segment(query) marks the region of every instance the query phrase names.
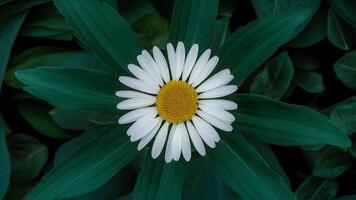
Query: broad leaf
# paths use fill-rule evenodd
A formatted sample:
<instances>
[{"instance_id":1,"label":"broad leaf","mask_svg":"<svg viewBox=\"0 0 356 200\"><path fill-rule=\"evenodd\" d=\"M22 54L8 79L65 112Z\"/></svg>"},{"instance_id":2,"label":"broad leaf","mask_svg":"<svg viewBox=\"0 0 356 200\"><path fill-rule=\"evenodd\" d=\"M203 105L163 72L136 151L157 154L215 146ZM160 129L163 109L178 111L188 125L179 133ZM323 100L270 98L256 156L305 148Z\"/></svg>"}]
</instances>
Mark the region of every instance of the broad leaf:
<instances>
[{"instance_id":1,"label":"broad leaf","mask_svg":"<svg viewBox=\"0 0 356 200\"><path fill-rule=\"evenodd\" d=\"M5 136L5 127L3 122L1 118L0 120L0 164L1 162L0 175L1 179L0 180L0 199L3 199L5 195L9 185L11 172L11 166L8 151L7 144Z\"/></svg>"},{"instance_id":2,"label":"broad leaf","mask_svg":"<svg viewBox=\"0 0 356 200\"><path fill-rule=\"evenodd\" d=\"M8 18L1 16L0 19L0 47L1 51L0 56L0 90L2 89L1 88L4 76L8 63L9 58L11 53L12 47L23 22L28 13L29 12L25 11L24 12L14 16L10 18Z\"/></svg>"},{"instance_id":3,"label":"broad leaf","mask_svg":"<svg viewBox=\"0 0 356 200\"><path fill-rule=\"evenodd\" d=\"M218 2L217 0L176 0L175 3L172 19L170 32L169 41L176 45L180 40L184 42L186 48L190 48L191 45L195 44L199 44L199 50L203 51L208 48L212 40L214 30L215 22L217 16Z\"/></svg>"},{"instance_id":4,"label":"broad leaf","mask_svg":"<svg viewBox=\"0 0 356 200\"><path fill-rule=\"evenodd\" d=\"M11 17L22 12L26 11L32 7L38 5L52 1L50 0L12 0L12 1L0 7L0 12L2 17Z\"/></svg>"},{"instance_id":5,"label":"broad leaf","mask_svg":"<svg viewBox=\"0 0 356 200\"><path fill-rule=\"evenodd\" d=\"M282 45L290 40L299 32L301 24L312 14L308 9L299 9L282 13L275 16L258 19L251 23L239 29L225 41L224 45L219 50L218 55L220 59L218 68L217 70L228 67L231 69L234 76L234 82L240 85L246 77L247 77L252 73Z\"/></svg>"},{"instance_id":6,"label":"broad leaf","mask_svg":"<svg viewBox=\"0 0 356 200\"><path fill-rule=\"evenodd\" d=\"M356 3L355 1L343 0L330 0L328 1L332 9L342 18L348 23L355 28L356 28L356 11L355 13L356 7Z\"/></svg>"},{"instance_id":7,"label":"broad leaf","mask_svg":"<svg viewBox=\"0 0 356 200\"><path fill-rule=\"evenodd\" d=\"M334 70L337 76L347 87L351 89L356 90L356 51L353 51L348 53L338 60L334 65Z\"/></svg>"},{"instance_id":8,"label":"broad leaf","mask_svg":"<svg viewBox=\"0 0 356 200\"><path fill-rule=\"evenodd\" d=\"M350 140L331 123L329 121L327 117L307 107L289 104L281 102L265 97L258 95L246 94L236 95L236 102L240 105L236 112L236 119L237 129L248 136L253 137L263 142L279 145L288 146L305 145L328 144L343 147L349 147L351 144Z\"/></svg>"},{"instance_id":9,"label":"broad leaf","mask_svg":"<svg viewBox=\"0 0 356 200\"><path fill-rule=\"evenodd\" d=\"M255 148L244 139L241 135L235 133L232 135L228 135L221 140L217 145L216 149L208 152L208 156L213 165L215 166L217 171L221 177L231 188L245 199L279 199L283 200L288 199L295 199L293 194L280 176L270 169L268 165L258 153Z\"/></svg>"},{"instance_id":10,"label":"broad leaf","mask_svg":"<svg viewBox=\"0 0 356 200\"><path fill-rule=\"evenodd\" d=\"M342 20L337 17L331 9L329 9L328 16L328 18L327 35L330 42L337 47L344 50L349 50L353 47L355 43L355 39L353 38L354 32L353 28L351 27Z\"/></svg>"},{"instance_id":11,"label":"broad leaf","mask_svg":"<svg viewBox=\"0 0 356 200\"><path fill-rule=\"evenodd\" d=\"M299 186L295 193L296 196L298 200L332 200L336 196L338 189L338 184L335 180L331 179L324 179L310 176Z\"/></svg>"},{"instance_id":12,"label":"broad leaf","mask_svg":"<svg viewBox=\"0 0 356 200\"><path fill-rule=\"evenodd\" d=\"M12 182L16 184L29 182L38 176L47 161L48 157L48 150L47 146L40 142L36 139L28 135L22 134L13 134L7 137L9 151L11 162L12 174L11 178Z\"/></svg>"},{"instance_id":13,"label":"broad leaf","mask_svg":"<svg viewBox=\"0 0 356 200\"><path fill-rule=\"evenodd\" d=\"M137 152L135 144L129 141L128 137L120 127L107 127L95 130L101 133L99 136L85 144L80 146L69 154L62 162L58 162L48 174L44 176L39 184L30 192L25 197L26 200L33 199L39 200L56 199L69 198L76 197L96 189L105 183L121 169L135 156Z\"/></svg>"},{"instance_id":14,"label":"broad leaf","mask_svg":"<svg viewBox=\"0 0 356 200\"><path fill-rule=\"evenodd\" d=\"M64 129L77 130L82 130L86 129L93 128L97 125L96 124L90 121L85 114L85 111L77 110L72 110L56 108L49 112L50 116L55 123L59 126Z\"/></svg>"},{"instance_id":15,"label":"broad leaf","mask_svg":"<svg viewBox=\"0 0 356 200\"><path fill-rule=\"evenodd\" d=\"M308 71L304 71L306 72L297 72L295 80L297 85L307 92L312 93L319 93L325 90L325 86L323 82L323 78L322 75L316 72Z\"/></svg>"},{"instance_id":16,"label":"broad leaf","mask_svg":"<svg viewBox=\"0 0 356 200\"><path fill-rule=\"evenodd\" d=\"M150 152L147 152L143 167L140 172L138 179L133 192L133 199L142 200L151 200L149 199L163 200L168 199L173 200L177 200L181 199L184 181L187 168L185 162L176 162L167 164L161 157L155 160L151 157Z\"/></svg>"},{"instance_id":17,"label":"broad leaf","mask_svg":"<svg viewBox=\"0 0 356 200\"><path fill-rule=\"evenodd\" d=\"M313 57L301 51L299 51L291 54L291 58L295 67L305 70L314 70L319 68L319 62Z\"/></svg>"},{"instance_id":18,"label":"broad leaf","mask_svg":"<svg viewBox=\"0 0 356 200\"><path fill-rule=\"evenodd\" d=\"M335 147L329 147L324 150L324 151L319 160L316 166L313 170L313 175L315 176L327 178L334 178L339 176L352 166L352 158L348 152L344 151L339 148Z\"/></svg>"},{"instance_id":19,"label":"broad leaf","mask_svg":"<svg viewBox=\"0 0 356 200\"><path fill-rule=\"evenodd\" d=\"M347 135L351 135L354 132L356 132L356 101L350 101L352 102L347 102L337 105L332 111L329 117L330 121L333 123L342 131Z\"/></svg>"},{"instance_id":20,"label":"broad leaf","mask_svg":"<svg viewBox=\"0 0 356 200\"><path fill-rule=\"evenodd\" d=\"M118 88L118 82L116 77L109 73L91 69L61 67L42 67L38 68L16 72L16 77L22 82L28 86L24 88L24 90L35 96L47 101L52 105L67 109L101 109L106 111L115 113L118 100L115 96L115 92Z\"/></svg>"},{"instance_id":21,"label":"broad leaf","mask_svg":"<svg viewBox=\"0 0 356 200\"><path fill-rule=\"evenodd\" d=\"M111 6L104 2L93 0L78 0L74 1L70 0L54 0L55 4L60 12L63 14L67 21L72 27L79 40L80 40L93 51L101 62L110 69L119 74L126 70L127 71L127 65L131 63L136 63L136 57L141 49L134 37L134 34L129 25Z\"/></svg>"},{"instance_id":22,"label":"broad leaf","mask_svg":"<svg viewBox=\"0 0 356 200\"><path fill-rule=\"evenodd\" d=\"M230 26L229 28L230 18L225 16L217 20L216 21L215 26L213 34L213 38L210 45L210 49L212 49L213 54L221 47L226 39L230 34Z\"/></svg>"},{"instance_id":23,"label":"broad leaf","mask_svg":"<svg viewBox=\"0 0 356 200\"><path fill-rule=\"evenodd\" d=\"M356 195L350 195L348 196L344 196L336 198L335 200L355 200L356 199Z\"/></svg>"},{"instance_id":24,"label":"broad leaf","mask_svg":"<svg viewBox=\"0 0 356 200\"><path fill-rule=\"evenodd\" d=\"M289 87L294 75L294 68L290 58L287 52L283 52L271 60L267 63L264 70L257 75L254 81L251 86L250 91L251 93L255 93L267 96L278 100L283 96Z\"/></svg>"},{"instance_id":25,"label":"broad leaf","mask_svg":"<svg viewBox=\"0 0 356 200\"><path fill-rule=\"evenodd\" d=\"M50 109L51 111L51 106L48 105L44 103L37 101L25 101L27 102L22 102L18 104L18 110L20 113L29 124L35 129L42 134L49 137L56 138L70 138L76 135L75 134L75 133L67 131L65 131L56 125L50 117L49 114Z\"/></svg>"}]
</instances>

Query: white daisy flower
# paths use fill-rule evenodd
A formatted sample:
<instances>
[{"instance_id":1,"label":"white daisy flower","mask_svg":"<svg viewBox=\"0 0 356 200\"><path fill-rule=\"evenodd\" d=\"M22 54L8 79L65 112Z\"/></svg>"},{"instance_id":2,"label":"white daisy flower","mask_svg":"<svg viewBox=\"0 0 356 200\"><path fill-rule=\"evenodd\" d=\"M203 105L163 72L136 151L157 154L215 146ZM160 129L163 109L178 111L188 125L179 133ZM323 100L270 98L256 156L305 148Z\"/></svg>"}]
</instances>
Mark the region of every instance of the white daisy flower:
<instances>
[{"instance_id":1,"label":"white daisy flower","mask_svg":"<svg viewBox=\"0 0 356 200\"><path fill-rule=\"evenodd\" d=\"M204 143L213 149L220 138L215 128L229 132L233 129L231 125L235 118L228 110L237 109L237 104L229 100L217 99L234 93L238 87L234 85L228 85L234 77L229 70L225 69L208 78L218 63L219 58L215 56L210 58L211 50L207 49L198 59L198 45L194 44L187 54L183 43L179 42L176 49L169 43L167 47L168 64L165 57L158 47L153 47L153 58L145 49L137 58L139 65L129 64L128 69L136 78L124 76L119 77L119 81L133 90L116 91L116 96L128 99L118 103L117 108L121 110L132 110L121 117L118 122L121 124L134 123L128 128L127 133L132 142L140 140L137 150L142 150L149 142L154 139L151 154L154 159L159 157L165 145L165 159L167 163L173 160L178 161L182 155L187 162L191 159L191 142L197 152L203 157L206 153Z\"/></svg>"}]
</instances>

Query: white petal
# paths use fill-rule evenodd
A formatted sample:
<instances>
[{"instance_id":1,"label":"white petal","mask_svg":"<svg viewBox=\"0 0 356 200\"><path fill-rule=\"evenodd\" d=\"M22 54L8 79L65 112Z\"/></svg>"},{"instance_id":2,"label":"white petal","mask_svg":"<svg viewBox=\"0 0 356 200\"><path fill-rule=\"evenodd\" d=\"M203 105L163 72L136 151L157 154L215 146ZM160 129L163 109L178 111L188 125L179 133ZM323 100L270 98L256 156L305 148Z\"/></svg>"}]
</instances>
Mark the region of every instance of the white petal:
<instances>
[{"instance_id":1,"label":"white petal","mask_svg":"<svg viewBox=\"0 0 356 200\"><path fill-rule=\"evenodd\" d=\"M146 136L141 139L139 143L137 148L138 150L139 151L143 149L152 139L155 136L161 125L162 120L160 118L160 121Z\"/></svg>"},{"instance_id":2,"label":"white petal","mask_svg":"<svg viewBox=\"0 0 356 200\"><path fill-rule=\"evenodd\" d=\"M156 97L147 94L135 91L127 90L120 90L122 91L118 91L114 94L116 94L116 96L123 98L142 98L151 99Z\"/></svg>"},{"instance_id":3,"label":"white petal","mask_svg":"<svg viewBox=\"0 0 356 200\"><path fill-rule=\"evenodd\" d=\"M124 76L120 76L119 79L120 82L125 85L133 89L143 92L153 94L157 94L158 92L158 90L149 85L148 85L144 82L138 79L130 77Z\"/></svg>"},{"instance_id":4,"label":"white petal","mask_svg":"<svg viewBox=\"0 0 356 200\"><path fill-rule=\"evenodd\" d=\"M156 101L154 97L150 98L138 98L128 99L121 102L117 104L117 108L121 110L130 110L144 107L149 106L155 104Z\"/></svg>"},{"instance_id":5,"label":"white petal","mask_svg":"<svg viewBox=\"0 0 356 200\"><path fill-rule=\"evenodd\" d=\"M178 42L177 49L176 48L175 64L176 68L175 69L173 73L172 71L173 76L173 80L178 80L180 77L182 73L185 62L185 48L183 43L182 42Z\"/></svg>"},{"instance_id":6,"label":"white petal","mask_svg":"<svg viewBox=\"0 0 356 200\"><path fill-rule=\"evenodd\" d=\"M182 127L178 124L176 129L174 133L173 132L172 141L172 151L173 159L176 161L178 161L180 157L182 148L182 136L181 138L182 131Z\"/></svg>"},{"instance_id":7,"label":"white petal","mask_svg":"<svg viewBox=\"0 0 356 200\"><path fill-rule=\"evenodd\" d=\"M176 60L175 56L176 56L174 48L172 44L170 43L168 43L167 46L167 53L168 57L169 65L170 70L172 79L175 79L172 77L174 77L173 75L175 71L176 66L175 65L176 61L174 60Z\"/></svg>"},{"instance_id":8,"label":"white petal","mask_svg":"<svg viewBox=\"0 0 356 200\"><path fill-rule=\"evenodd\" d=\"M151 151L152 158L156 159L160 154L163 148L166 141L168 130L169 124L170 123L166 122L165 123L161 128L157 134L157 135L154 141L152 148L152 153Z\"/></svg>"},{"instance_id":9,"label":"white petal","mask_svg":"<svg viewBox=\"0 0 356 200\"><path fill-rule=\"evenodd\" d=\"M182 80L185 81L189 76L195 63L196 62L199 50L199 48L197 44L194 44L191 48L187 55L183 70Z\"/></svg>"},{"instance_id":10,"label":"white petal","mask_svg":"<svg viewBox=\"0 0 356 200\"><path fill-rule=\"evenodd\" d=\"M195 64L190 75L188 83L191 84L192 84L197 77L200 76L201 73L204 68L207 64L208 63L211 52L210 48L209 50L208 48L199 58Z\"/></svg>"},{"instance_id":11,"label":"white petal","mask_svg":"<svg viewBox=\"0 0 356 200\"><path fill-rule=\"evenodd\" d=\"M165 152L165 160L167 163L171 162L173 158L172 149L172 143L173 133L175 132L176 128L176 124L173 124L173 125L170 130L170 132L168 138L167 144Z\"/></svg>"},{"instance_id":12,"label":"white petal","mask_svg":"<svg viewBox=\"0 0 356 200\"><path fill-rule=\"evenodd\" d=\"M233 129L233 127L229 124L228 123L221 120L211 115L210 115L203 111L199 110L198 109L197 113L199 116L217 128L218 128L224 131L231 132Z\"/></svg>"},{"instance_id":13,"label":"white petal","mask_svg":"<svg viewBox=\"0 0 356 200\"><path fill-rule=\"evenodd\" d=\"M149 123L153 121L156 115L156 113L152 112L153 113L148 113L142 116L134 123L128 128L127 133L128 136L131 136L133 133L141 131L142 128Z\"/></svg>"},{"instance_id":14,"label":"white petal","mask_svg":"<svg viewBox=\"0 0 356 200\"><path fill-rule=\"evenodd\" d=\"M195 116L193 116L192 119L193 123L196 128L196 129L200 136L207 145L212 148L215 148L215 142L211 135L210 134L205 128L205 126L204 126L206 122L199 117Z\"/></svg>"},{"instance_id":15,"label":"white petal","mask_svg":"<svg viewBox=\"0 0 356 200\"><path fill-rule=\"evenodd\" d=\"M231 94L235 92L238 88L237 86L233 85L229 85L225 86L219 87L218 88L204 92L204 93L199 94L198 98L200 99L211 98L217 98L226 96Z\"/></svg>"},{"instance_id":16,"label":"white petal","mask_svg":"<svg viewBox=\"0 0 356 200\"><path fill-rule=\"evenodd\" d=\"M208 114L213 116L221 120L226 122L227 123L233 123L231 122L235 121L235 117L230 113L221 108L217 107L209 106L200 104L199 107L200 109Z\"/></svg>"},{"instance_id":17,"label":"white petal","mask_svg":"<svg viewBox=\"0 0 356 200\"><path fill-rule=\"evenodd\" d=\"M163 81L161 75L160 77L161 72L159 67L155 61L149 53L145 50L142 51L142 57L143 55L148 64L152 69L153 73L154 71L155 76L158 80L160 85L163 85Z\"/></svg>"},{"instance_id":18,"label":"white petal","mask_svg":"<svg viewBox=\"0 0 356 200\"><path fill-rule=\"evenodd\" d=\"M161 75L163 79L166 83L169 82L170 78L169 69L167 64L166 59L163 54L159 48L155 46L153 49L153 54L155 61L159 67L160 69Z\"/></svg>"},{"instance_id":19,"label":"white petal","mask_svg":"<svg viewBox=\"0 0 356 200\"><path fill-rule=\"evenodd\" d=\"M142 108L131 111L122 116L118 121L119 124L125 124L133 122L140 118L142 116L149 113L152 115L157 115L157 111L155 107L144 107L146 108Z\"/></svg>"},{"instance_id":20,"label":"white petal","mask_svg":"<svg viewBox=\"0 0 356 200\"><path fill-rule=\"evenodd\" d=\"M185 160L188 161L191 159L191 149L190 142L188 134L186 127L184 123L180 123L182 124L182 129L180 130L182 130L181 134L182 142L182 154Z\"/></svg>"},{"instance_id":21,"label":"white petal","mask_svg":"<svg viewBox=\"0 0 356 200\"><path fill-rule=\"evenodd\" d=\"M216 56L213 56L208 62L204 68L201 72L199 76L193 81L192 86L195 87L201 83L203 81L209 76L216 66L219 60L220 59Z\"/></svg>"},{"instance_id":22,"label":"white petal","mask_svg":"<svg viewBox=\"0 0 356 200\"><path fill-rule=\"evenodd\" d=\"M206 153L204 145L202 140L197 131L190 121L187 122L187 127L189 135L193 144L195 148L198 152L200 155L204 156Z\"/></svg>"},{"instance_id":23,"label":"white petal","mask_svg":"<svg viewBox=\"0 0 356 200\"><path fill-rule=\"evenodd\" d=\"M142 124L141 129L137 131L132 133L130 139L133 142L137 141L144 137L148 134L150 133L150 131L154 129L157 125L157 124L161 123L162 119L161 121L160 117L157 117L152 120L148 120L147 122Z\"/></svg>"},{"instance_id":24,"label":"white petal","mask_svg":"<svg viewBox=\"0 0 356 200\"><path fill-rule=\"evenodd\" d=\"M141 80L147 84L151 86L157 90L159 89L159 86L153 77L144 70L136 65L130 64L128 66L129 71L136 77L140 80Z\"/></svg>"},{"instance_id":25,"label":"white petal","mask_svg":"<svg viewBox=\"0 0 356 200\"><path fill-rule=\"evenodd\" d=\"M219 99L212 99L210 100L199 100L199 104L203 105L207 105L208 106L221 108L225 110L236 110L238 106L235 102L229 100Z\"/></svg>"},{"instance_id":26,"label":"white petal","mask_svg":"<svg viewBox=\"0 0 356 200\"><path fill-rule=\"evenodd\" d=\"M233 75L229 74L229 71L230 70L224 71L226 70L222 70L211 77L207 80L202 83L196 90L197 93L203 92L217 88L228 84L233 79ZM227 71L228 73L226 73Z\"/></svg>"},{"instance_id":27,"label":"white petal","mask_svg":"<svg viewBox=\"0 0 356 200\"><path fill-rule=\"evenodd\" d=\"M138 55L137 58L138 61L141 67L149 74L150 74L150 75L157 84L161 85L162 83L161 76L160 78L160 73L158 73L155 71L153 66L149 64L149 63L146 58L142 55Z\"/></svg>"}]
</instances>

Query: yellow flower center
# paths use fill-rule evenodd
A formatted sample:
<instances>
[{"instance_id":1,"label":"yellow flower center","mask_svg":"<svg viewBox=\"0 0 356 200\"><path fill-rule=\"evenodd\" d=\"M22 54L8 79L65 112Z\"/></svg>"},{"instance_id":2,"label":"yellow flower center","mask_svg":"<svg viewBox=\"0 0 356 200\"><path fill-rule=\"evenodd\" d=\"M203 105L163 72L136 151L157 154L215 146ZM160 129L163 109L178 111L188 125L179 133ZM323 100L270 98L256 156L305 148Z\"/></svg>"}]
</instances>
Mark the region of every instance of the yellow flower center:
<instances>
[{"instance_id":1,"label":"yellow flower center","mask_svg":"<svg viewBox=\"0 0 356 200\"><path fill-rule=\"evenodd\" d=\"M176 81L174 80L169 82L161 88L156 99L156 105L158 113L163 119L171 123L177 123L185 121L190 120L197 110L198 96L193 87L192 87L184 81Z\"/></svg>"}]
</instances>

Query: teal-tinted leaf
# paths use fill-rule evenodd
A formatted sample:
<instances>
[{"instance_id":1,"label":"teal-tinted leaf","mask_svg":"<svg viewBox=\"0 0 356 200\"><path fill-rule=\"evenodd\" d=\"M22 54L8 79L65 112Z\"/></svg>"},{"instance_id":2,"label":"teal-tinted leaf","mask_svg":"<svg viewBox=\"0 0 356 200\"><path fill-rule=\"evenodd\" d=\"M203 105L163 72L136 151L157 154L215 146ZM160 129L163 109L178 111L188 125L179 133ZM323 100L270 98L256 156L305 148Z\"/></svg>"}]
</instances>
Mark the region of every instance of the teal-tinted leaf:
<instances>
[{"instance_id":1,"label":"teal-tinted leaf","mask_svg":"<svg viewBox=\"0 0 356 200\"><path fill-rule=\"evenodd\" d=\"M186 48L190 48L191 45L195 44L199 44L199 50L203 51L208 48L212 40L214 30L215 22L217 16L218 2L217 0L176 0L175 3L172 19L170 32L169 41L176 45L180 41L184 42Z\"/></svg>"},{"instance_id":2,"label":"teal-tinted leaf","mask_svg":"<svg viewBox=\"0 0 356 200\"><path fill-rule=\"evenodd\" d=\"M120 11L123 10L121 13L121 14L126 21L130 24L132 24L141 18L146 14L151 13L158 13L156 9L152 4L151 0L134 0L127 2L129 1L122 1L119 0L119 5L120 3L122 4L118 6L120 7Z\"/></svg>"},{"instance_id":3,"label":"teal-tinted leaf","mask_svg":"<svg viewBox=\"0 0 356 200\"><path fill-rule=\"evenodd\" d=\"M329 9L328 16L328 18L327 35L330 42L337 47L344 50L349 50L354 46L355 42L354 35L355 33L353 29L347 24L337 17L331 9Z\"/></svg>"},{"instance_id":4,"label":"teal-tinted leaf","mask_svg":"<svg viewBox=\"0 0 356 200\"><path fill-rule=\"evenodd\" d=\"M22 102L18 104L18 110L24 119L35 129L40 133L46 136L54 138L69 138L75 136L75 133L67 131L65 131L56 125L50 117L49 114L50 109L51 111L51 106L48 105L44 103L37 101L25 101L27 102Z\"/></svg>"},{"instance_id":5,"label":"teal-tinted leaf","mask_svg":"<svg viewBox=\"0 0 356 200\"><path fill-rule=\"evenodd\" d=\"M343 147L349 147L351 144L350 140L336 127L331 123L329 121L327 117L307 107L284 103L265 97L258 95L246 94L236 95L236 102L240 105L236 112L237 125L237 130L238 130L247 135L255 138L263 142L286 146L306 145L327 144Z\"/></svg>"},{"instance_id":6,"label":"teal-tinted leaf","mask_svg":"<svg viewBox=\"0 0 356 200\"><path fill-rule=\"evenodd\" d=\"M323 148L320 148L317 150L312 149L314 150L305 149L305 146L303 146L302 149L303 158L304 158L306 162L310 169L313 169L317 164L324 150ZM325 145L324 146L325 148Z\"/></svg>"},{"instance_id":7,"label":"teal-tinted leaf","mask_svg":"<svg viewBox=\"0 0 356 200\"><path fill-rule=\"evenodd\" d=\"M162 157L156 160L152 159L151 155L147 152L143 167L139 175L138 180L134 189L133 194L133 199L141 200L150 199L163 200L168 199L173 200L177 200L181 199L184 181L187 168L186 163L182 162L176 162L167 164Z\"/></svg>"},{"instance_id":8,"label":"teal-tinted leaf","mask_svg":"<svg viewBox=\"0 0 356 200\"><path fill-rule=\"evenodd\" d=\"M315 176L327 178L333 178L339 176L352 166L352 159L349 153L341 150L340 148L334 147L329 147L324 150L324 151L319 160L316 166L313 170L313 175Z\"/></svg>"},{"instance_id":9,"label":"teal-tinted leaf","mask_svg":"<svg viewBox=\"0 0 356 200\"><path fill-rule=\"evenodd\" d=\"M27 11L24 12L14 16L9 19L5 17L0 17L0 47L1 51L0 56L0 91L2 84L3 80L6 68L7 68L8 62L11 52L13 44L24 20L27 15Z\"/></svg>"},{"instance_id":10,"label":"teal-tinted leaf","mask_svg":"<svg viewBox=\"0 0 356 200\"><path fill-rule=\"evenodd\" d=\"M59 126L64 129L77 130L82 130L92 128L93 128L97 125L88 120L84 113L79 110L74 110L62 109L58 108L49 112L50 116L55 123Z\"/></svg>"},{"instance_id":11,"label":"teal-tinted leaf","mask_svg":"<svg viewBox=\"0 0 356 200\"><path fill-rule=\"evenodd\" d=\"M308 71L304 71L306 72L297 72L295 80L297 85L307 92L312 93L319 93L325 90L325 86L323 82L323 78L322 75L316 72Z\"/></svg>"},{"instance_id":12,"label":"teal-tinted leaf","mask_svg":"<svg viewBox=\"0 0 356 200\"><path fill-rule=\"evenodd\" d=\"M74 51L62 48L52 47L35 47L25 51L12 59L10 66L11 67L7 72L4 80L7 85L16 88L21 89L25 86L21 82L16 79L15 74L18 71L25 69L29 69L41 66L71 66L80 67L82 66L88 68L103 69L101 65L96 60L92 54L81 51Z\"/></svg>"},{"instance_id":13,"label":"teal-tinted leaf","mask_svg":"<svg viewBox=\"0 0 356 200\"><path fill-rule=\"evenodd\" d=\"M347 135L351 135L354 132L356 132L356 101L352 101L354 102L348 102L341 104L337 105L332 111L329 117L330 121L333 123L342 131Z\"/></svg>"},{"instance_id":14,"label":"teal-tinted leaf","mask_svg":"<svg viewBox=\"0 0 356 200\"><path fill-rule=\"evenodd\" d=\"M252 0L252 3L255 9L256 13L258 17L264 17L272 15L277 15L282 12L288 10L298 8L308 8L312 10L313 12L318 8L320 4L320 0L301 0L297 1L289 0Z\"/></svg>"},{"instance_id":15,"label":"teal-tinted leaf","mask_svg":"<svg viewBox=\"0 0 356 200\"><path fill-rule=\"evenodd\" d=\"M236 134L226 136L218 143L216 148L208 153L208 156L210 160L223 180L236 192L244 198L249 199L295 199L293 194L280 176L270 169L268 165L258 153L255 148L246 141L242 136L235 133Z\"/></svg>"},{"instance_id":16,"label":"teal-tinted leaf","mask_svg":"<svg viewBox=\"0 0 356 200\"><path fill-rule=\"evenodd\" d=\"M300 48L308 47L317 43L324 39L326 37L327 17L327 6L322 4L319 9L313 17L310 22L296 38L291 41L288 45L288 46ZM294 2L298 2L300 1L296 1Z\"/></svg>"},{"instance_id":17,"label":"teal-tinted leaf","mask_svg":"<svg viewBox=\"0 0 356 200\"><path fill-rule=\"evenodd\" d=\"M26 200L33 199L39 200L56 199L76 197L96 189L105 183L121 169L135 156L137 152L135 144L129 141L128 137L120 127L108 127L95 130L101 132L99 136L85 144L80 146L69 154L63 161L54 166L50 172L42 178L41 182L30 192L25 197Z\"/></svg>"},{"instance_id":18,"label":"teal-tinted leaf","mask_svg":"<svg viewBox=\"0 0 356 200\"><path fill-rule=\"evenodd\" d=\"M73 39L73 34L71 28L65 21L64 17L59 14L57 10L52 3L49 3L33 9L22 29L20 34L24 36L37 37L47 38L49 39L62 40L69 41Z\"/></svg>"},{"instance_id":19,"label":"teal-tinted leaf","mask_svg":"<svg viewBox=\"0 0 356 200\"><path fill-rule=\"evenodd\" d=\"M220 49L218 54L220 61L218 68L222 69L223 68L230 67L234 76L234 82L240 85L246 77L247 77L252 73L267 59L282 45L292 39L300 30L300 26L312 13L307 9L298 9L273 16L259 19L237 30L233 35L228 38Z\"/></svg>"},{"instance_id":20,"label":"teal-tinted leaf","mask_svg":"<svg viewBox=\"0 0 356 200\"><path fill-rule=\"evenodd\" d=\"M136 33L138 37L145 49L150 49L154 46L158 46L162 49L166 48L167 40L168 40L169 28L169 23L166 19L162 17L157 13L147 13L138 20L132 25L133 29Z\"/></svg>"},{"instance_id":21,"label":"teal-tinted leaf","mask_svg":"<svg viewBox=\"0 0 356 200\"><path fill-rule=\"evenodd\" d=\"M106 2L116 10L118 10L118 0L103 0Z\"/></svg>"},{"instance_id":22,"label":"teal-tinted leaf","mask_svg":"<svg viewBox=\"0 0 356 200\"><path fill-rule=\"evenodd\" d=\"M1 162L0 175L1 179L0 180L0 199L3 199L5 195L9 185L11 172L11 166L8 151L7 144L5 136L5 130L4 123L1 118L0 121L0 164Z\"/></svg>"},{"instance_id":23,"label":"teal-tinted leaf","mask_svg":"<svg viewBox=\"0 0 356 200\"><path fill-rule=\"evenodd\" d=\"M259 94L267 96L278 100L283 96L289 87L294 75L294 69L293 64L287 52L283 52L271 60L267 63L265 69L257 75L255 79L250 88L250 92Z\"/></svg>"},{"instance_id":24,"label":"teal-tinted leaf","mask_svg":"<svg viewBox=\"0 0 356 200\"><path fill-rule=\"evenodd\" d=\"M350 195L348 196L344 196L336 198L335 200L355 200L356 199L356 195Z\"/></svg>"},{"instance_id":25,"label":"teal-tinted leaf","mask_svg":"<svg viewBox=\"0 0 356 200\"><path fill-rule=\"evenodd\" d=\"M93 51L101 62L110 69L119 74L126 70L127 71L127 65L131 63L136 63L136 57L141 49L134 37L134 34L129 25L117 12L116 10L106 3L95 0L78 0L74 1L70 0L54 0L55 4L60 12L63 14L67 21L72 27L76 36L80 40Z\"/></svg>"},{"instance_id":26,"label":"teal-tinted leaf","mask_svg":"<svg viewBox=\"0 0 356 200\"><path fill-rule=\"evenodd\" d=\"M101 109L110 112L116 112L116 105L118 101L114 94L118 87L118 82L116 77L109 73L91 69L59 67L42 67L33 69L16 72L16 77L22 82L28 86L24 88L24 90L35 96L40 98L48 102L53 105L66 109Z\"/></svg>"},{"instance_id":27,"label":"teal-tinted leaf","mask_svg":"<svg viewBox=\"0 0 356 200\"><path fill-rule=\"evenodd\" d=\"M296 52L292 54L291 53L291 58L293 62L295 67L305 70L313 70L319 68L319 64L317 60L309 55L302 52Z\"/></svg>"},{"instance_id":28,"label":"teal-tinted leaf","mask_svg":"<svg viewBox=\"0 0 356 200\"><path fill-rule=\"evenodd\" d=\"M338 184L335 180L331 179L324 179L310 176L300 185L295 193L296 196L298 200L331 200L335 197L338 190Z\"/></svg>"},{"instance_id":29,"label":"teal-tinted leaf","mask_svg":"<svg viewBox=\"0 0 356 200\"><path fill-rule=\"evenodd\" d=\"M334 65L334 70L337 76L345 85L351 89L356 90L356 51L353 51L348 53L338 60Z\"/></svg>"},{"instance_id":30,"label":"teal-tinted leaf","mask_svg":"<svg viewBox=\"0 0 356 200\"><path fill-rule=\"evenodd\" d=\"M213 38L210 45L210 49L212 49L213 54L222 46L227 36L228 37L230 33L229 22L230 22L230 18L225 16L217 20L216 21L215 27L214 29Z\"/></svg>"},{"instance_id":31,"label":"teal-tinted leaf","mask_svg":"<svg viewBox=\"0 0 356 200\"><path fill-rule=\"evenodd\" d=\"M356 138L354 138L353 141L352 147L350 148L350 152L353 157L356 158Z\"/></svg>"},{"instance_id":32,"label":"teal-tinted leaf","mask_svg":"<svg viewBox=\"0 0 356 200\"><path fill-rule=\"evenodd\" d=\"M344 0L330 0L328 1L331 7L339 16L353 27L356 28L356 12L355 14L356 6L356 2L352 1Z\"/></svg>"},{"instance_id":33,"label":"teal-tinted leaf","mask_svg":"<svg viewBox=\"0 0 356 200\"><path fill-rule=\"evenodd\" d=\"M11 178L12 182L17 184L21 183L25 183L37 177L41 171L44 165L47 161L48 155L48 151L47 147L36 139L30 136L23 134L13 134L8 136L7 140L8 142L9 151L11 160L12 174Z\"/></svg>"},{"instance_id":34,"label":"teal-tinted leaf","mask_svg":"<svg viewBox=\"0 0 356 200\"><path fill-rule=\"evenodd\" d=\"M0 7L1 18L2 17L11 17L22 12L26 11L30 8L34 6L42 4L51 1L49 0L12 0L12 1Z\"/></svg>"}]
</instances>

